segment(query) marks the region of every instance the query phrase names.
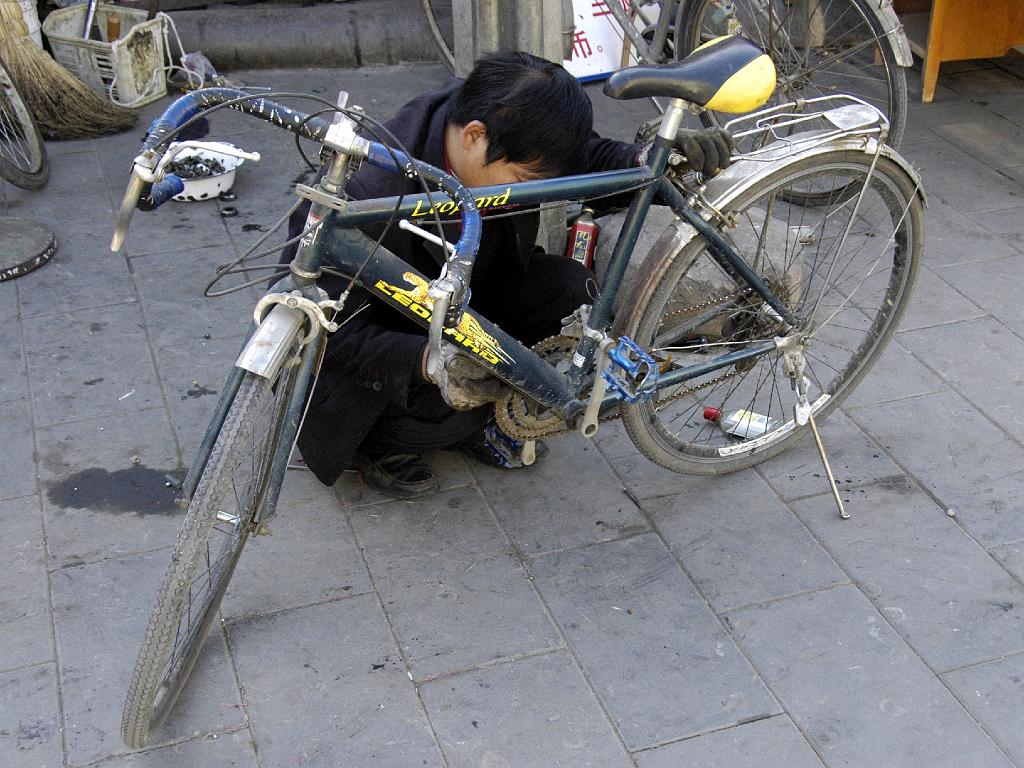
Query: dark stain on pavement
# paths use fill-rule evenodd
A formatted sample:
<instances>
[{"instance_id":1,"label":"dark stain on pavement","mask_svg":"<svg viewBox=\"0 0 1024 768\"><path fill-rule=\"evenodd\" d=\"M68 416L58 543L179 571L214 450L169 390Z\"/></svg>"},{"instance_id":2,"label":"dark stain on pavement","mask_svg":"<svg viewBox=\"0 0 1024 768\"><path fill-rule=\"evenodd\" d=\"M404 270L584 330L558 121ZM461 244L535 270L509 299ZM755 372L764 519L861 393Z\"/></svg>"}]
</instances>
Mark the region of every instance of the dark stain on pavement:
<instances>
[{"instance_id":1,"label":"dark stain on pavement","mask_svg":"<svg viewBox=\"0 0 1024 768\"><path fill-rule=\"evenodd\" d=\"M185 395L181 396L182 402L188 398L198 398L207 395L214 395L218 392L201 385L197 385L187 390Z\"/></svg>"},{"instance_id":2,"label":"dark stain on pavement","mask_svg":"<svg viewBox=\"0 0 1024 768\"><path fill-rule=\"evenodd\" d=\"M139 464L128 468L112 471L100 468L89 468L73 474L62 480L50 484L47 489L47 497L52 504L66 508L84 508L113 513L135 513L140 515L159 514L171 514L181 511L175 503L176 490L168 485L167 475L176 470L152 469Z\"/></svg>"}]
</instances>

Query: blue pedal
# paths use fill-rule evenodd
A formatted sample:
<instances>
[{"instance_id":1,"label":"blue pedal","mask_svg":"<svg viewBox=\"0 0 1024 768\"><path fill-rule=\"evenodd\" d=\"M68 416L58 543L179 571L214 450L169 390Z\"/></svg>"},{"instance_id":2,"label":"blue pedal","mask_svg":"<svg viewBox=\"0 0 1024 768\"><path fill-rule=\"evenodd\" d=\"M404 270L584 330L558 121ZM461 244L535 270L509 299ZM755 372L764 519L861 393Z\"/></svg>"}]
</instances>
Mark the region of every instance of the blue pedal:
<instances>
[{"instance_id":1,"label":"blue pedal","mask_svg":"<svg viewBox=\"0 0 1024 768\"><path fill-rule=\"evenodd\" d=\"M601 372L609 391L627 403L633 404L649 400L655 393L658 375L658 367L654 359L628 337L622 336L615 347L608 350L608 357L611 365Z\"/></svg>"}]
</instances>

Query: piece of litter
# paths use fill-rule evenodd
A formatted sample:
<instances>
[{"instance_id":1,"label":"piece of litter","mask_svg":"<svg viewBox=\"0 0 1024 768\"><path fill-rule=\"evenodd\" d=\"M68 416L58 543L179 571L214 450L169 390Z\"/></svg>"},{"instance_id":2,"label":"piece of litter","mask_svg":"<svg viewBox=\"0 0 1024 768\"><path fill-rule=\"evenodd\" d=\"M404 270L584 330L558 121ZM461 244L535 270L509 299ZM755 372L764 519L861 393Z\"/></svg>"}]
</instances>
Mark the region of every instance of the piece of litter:
<instances>
[{"instance_id":1,"label":"piece of litter","mask_svg":"<svg viewBox=\"0 0 1024 768\"><path fill-rule=\"evenodd\" d=\"M140 456L136 455L133 455L130 459L130 463L134 465L140 464L141 460Z\"/></svg>"},{"instance_id":2,"label":"piece of litter","mask_svg":"<svg viewBox=\"0 0 1024 768\"><path fill-rule=\"evenodd\" d=\"M134 389L118 398L120 400L118 401L123 400L129 397L135 393Z\"/></svg>"},{"instance_id":3,"label":"piece of litter","mask_svg":"<svg viewBox=\"0 0 1024 768\"><path fill-rule=\"evenodd\" d=\"M612 606L612 609L619 611L622 611L623 609L616 606Z\"/></svg>"},{"instance_id":4,"label":"piece of litter","mask_svg":"<svg viewBox=\"0 0 1024 768\"><path fill-rule=\"evenodd\" d=\"M951 508L946 511L947 516L951 517L955 517L957 512L953 509Z\"/></svg>"}]
</instances>

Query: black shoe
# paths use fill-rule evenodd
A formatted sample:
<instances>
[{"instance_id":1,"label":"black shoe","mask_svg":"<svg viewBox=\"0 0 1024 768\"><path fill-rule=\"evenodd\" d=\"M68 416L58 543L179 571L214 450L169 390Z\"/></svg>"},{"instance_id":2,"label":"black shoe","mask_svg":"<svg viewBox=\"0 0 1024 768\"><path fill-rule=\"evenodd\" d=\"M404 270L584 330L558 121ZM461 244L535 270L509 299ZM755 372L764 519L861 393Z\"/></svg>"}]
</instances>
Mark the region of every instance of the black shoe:
<instances>
[{"instance_id":1,"label":"black shoe","mask_svg":"<svg viewBox=\"0 0 1024 768\"><path fill-rule=\"evenodd\" d=\"M438 481L432 468L417 454L356 454L353 464L359 470L365 483L376 491L393 498L404 499L413 499L425 496L436 491L438 487Z\"/></svg>"}]
</instances>

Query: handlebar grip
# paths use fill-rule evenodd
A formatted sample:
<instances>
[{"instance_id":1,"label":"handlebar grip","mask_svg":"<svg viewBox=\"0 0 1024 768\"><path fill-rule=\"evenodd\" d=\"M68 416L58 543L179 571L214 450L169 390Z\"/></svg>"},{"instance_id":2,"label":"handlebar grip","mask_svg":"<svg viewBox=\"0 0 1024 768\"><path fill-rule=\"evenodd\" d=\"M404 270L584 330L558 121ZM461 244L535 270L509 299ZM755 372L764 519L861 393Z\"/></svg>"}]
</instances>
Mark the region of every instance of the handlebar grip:
<instances>
[{"instance_id":1,"label":"handlebar grip","mask_svg":"<svg viewBox=\"0 0 1024 768\"><path fill-rule=\"evenodd\" d=\"M152 211L174 196L184 191L184 182L176 175L168 174L164 179L152 185L148 195L144 195L139 201L137 206L140 211Z\"/></svg>"}]
</instances>

